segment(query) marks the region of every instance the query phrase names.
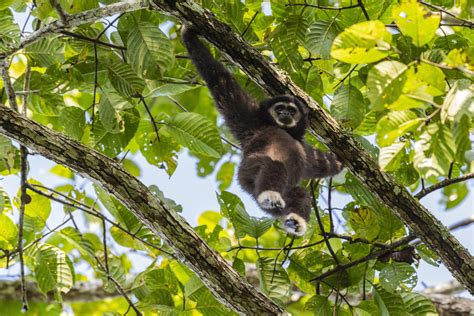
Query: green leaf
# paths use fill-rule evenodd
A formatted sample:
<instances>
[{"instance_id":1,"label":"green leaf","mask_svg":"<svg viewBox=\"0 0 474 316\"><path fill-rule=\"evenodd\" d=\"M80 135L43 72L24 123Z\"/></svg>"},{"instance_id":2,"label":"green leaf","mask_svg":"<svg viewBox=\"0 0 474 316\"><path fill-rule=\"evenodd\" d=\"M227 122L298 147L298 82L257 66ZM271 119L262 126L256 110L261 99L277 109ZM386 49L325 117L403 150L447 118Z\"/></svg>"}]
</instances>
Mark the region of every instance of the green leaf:
<instances>
[{"instance_id":1,"label":"green leaf","mask_svg":"<svg viewBox=\"0 0 474 316\"><path fill-rule=\"evenodd\" d=\"M434 37L435 33L439 26L440 20L440 15L436 12L431 11L423 5L414 0L406 0L394 8L393 13L393 17L402 34L403 34L412 38L413 42L416 46L422 46L426 44Z\"/></svg>"},{"instance_id":2,"label":"green leaf","mask_svg":"<svg viewBox=\"0 0 474 316\"><path fill-rule=\"evenodd\" d=\"M335 94L333 100L331 104L331 114L335 119L339 121L344 125L353 129L357 128L363 120L365 115L365 106L362 93L355 87L351 85L344 85L344 84L335 91Z\"/></svg>"},{"instance_id":3,"label":"green leaf","mask_svg":"<svg viewBox=\"0 0 474 316\"><path fill-rule=\"evenodd\" d=\"M323 59L330 59L330 53L332 44L339 32L339 28L335 18L330 20L319 20L311 24L309 28L308 32L306 36L306 48L313 54L321 55Z\"/></svg>"},{"instance_id":4,"label":"green leaf","mask_svg":"<svg viewBox=\"0 0 474 316\"><path fill-rule=\"evenodd\" d=\"M406 80L407 79L406 74L407 66L397 61L383 61L374 66L369 72L367 83L368 90L367 95L371 102L372 110L378 111L384 109L384 106L389 105L396 101L400 96Z\"/></svg>"},{"instance_id":5,"label":"green leaf","mask_svg":"<svg viewBox=\"0 0 474 316\"><path fill-rule=\"evenodd\" d=\"M187 91L198 88L200 86L198 85L194 85L182 83L167 83L165 84L155 88L149 92L146 96L147 98L149 97L170 96L180 94Z\"/></svg>"},{"instance_id":6,"label":"green leaf","mask_svg":"<svg viewBox=\"0 0 474 316\"><path fill-rule=\"evenodd\" d=\"M406 291L413 289L416 286L418 278L417 277L416 270L410 265L406 263L396 262L392 262L381 270L379 277L380 281L380 285L387 291L391 293L401 291L399 290Z\"/></svg>"},{"instance_id":7,"label":"green leaf","mask_svg":"<svg viewBox=\"0 0 474 316\"><path fill-rule=\"evenodd\" d=\"M470 139L470 119L466 114L458 121L452 123L452 132L455 144L456 144L456 161L460 162L467 161L466 152L468 152L472 147Z\"/></svg>"},{"instance_id":8,"label":"green leaf","mask_svg":"<svg viewBox=\"0 0 474 316\"><path fill-rule=\"evenodd\" d=\"M186 297L190 298L197 303L195 309L204 315L211 315L215 316L222 315L226 315L230 313L227 309L216 300L214 296L206 287L202 282L196 275L192 275L190 279L185 285L185 291Z\"/></svg>"},{"instance_id":9,"label":"green leaf","mask_svg":"<svg viewBox=\"0 0 474 316\"><path fill-rule=\"evenodd\" d=\"M66 253L60 249L51 245L45 244L40 244L35 252L34 273L39 288L44 294L54 290L58 294L60 292L67 293L72 288L73 282L73 273L67 261L68 261Z\"/></svg>"},{"instance_id":10,"label":"green leaf","mask_svg":"<svg viewBox=\"0 0 474 316\"><path fill-rule=\"evenodd\" d=\"M232 181L234 175L235 167L235 163L231 162L225 162L220 168L216 175L216 181L219 182L219 190L223 191L227 189L230 185Z\"/></svg>"},{"instance_id":11,"label":"green leaf","mask_svg":"<svg viewBox=\"0 0 474 316\"><path fill-rule=\"evenodd\" d=\"M189 113L179 113L166 123L166 126L160 129L160 133L167 133L173 137L176 142L183 146L187 147L191 151L203 155L218 158L222 155L223 149L219 134L214 124L205 117L200 115L200 114L188 112Z\"/></svg>"},{"instance_id":12,"label":"green leaf","mask_svg":"<svg viewBox=\"0 0 474 316\"><path fill-rule=\"evenodd\" d=\"M441 113L441 119L444 124L446 120L453 121L460 121L462 116L466 115L471 118L474 117L474 85L472 85L471 81L467 79L463 79L455 82L446 97L442 106Z\"/></svg>"},{"instance_id":13,"label":"green leaf","mask_svg":"<svg viewBox=\"0 0 474 316\"><path fill-rule=\"evenodd\" d=\"M347 63L354 64L372 63L387 57L390 53L390 46L392 39L391 33L387 31L384 24L379 21L368 21L352 25L346 29L335 38L331 50L331 56L334 58Z\"/></svg>"},{"instance_id":14,"label":"green leaf","mask_svg":"<svg viewBox=\"0 0 474 316\"><path fill-rule=\"evenodd\" d=\"M134 232L138 231L138 229L142 229L143 224L137 219L135 215L131 212L119 201L114 197L110 195L103 189L97 185L93 185L98 198L107 210L116 220L120 224L129 231Z\"/></svg>"},{"instance_id":15,"label":"green leaf","mask_svg":"<svg viewBox=\"0 0 474 316\"><path fill-rule=\"evenodd\" d=\"M62 132L64 132L67 136L71 137L76 140L80 140L83 136L86 123L85 118L85 111L79 108L74 106L69 106L71 107L66 107L62 109L60 113L59 118L62 128Z\"/></svg>"},{"instance_id":16,"label":"green leaf","mask_svg":"<svg viewBox=\"0 0 474 316\"><path fill-rule=\"evenodd\" d=\"M224 190L218 197L218 201L221 207L221 211L232 223L234 227L236 236L239 238L243 238L246 234L256 239L262 236L265 232L269 230L275 220L272 218L259 218L251 216L247 213L239 197Z\"/></svg>"},{"instance_id":17,"label":"green leaf","mask_svg":"<svg viewBox=\"0 0 474 316\"><path fill-rule=\"evenodd\" d=\"M438 255L432 250L424 244L421 244L416 246L417 253L421 258L422 259L429 264L438 268L440 264Z\"/></svg>"},{"instance_id":18,"label":"green leaf","mask_svg":"<svg viewBox=\"0 0 474 316\"><path fill-rule=\"evenodd\" d=\"M399 166L399 161L397 164L397 158L400 158L400 154L405 152L404 149L407 143L403 142L396 142L391 145L387 147L383 147L380 149L379 160L379 164L381 169L385 171L393 171L397 170Z\"/></svg>"},{"instance_id":19,"label":"green leaf","mask_svg":"<svg viewBox=\"0 0 474 316\"><path fill-rule=\"evenodd\" d=\"M128 60L136 72L147 78L154 79L158 78L162 75L164 71L172 67L174 62L174 54L171 42L159 28L158 25L148 22L141 21L129 32L127 42L127 54Z\"/></svg>"},{"instance_id":20,"label":"green leaf","mask_svg":"<svg viewBox=\"0 0 474 316\"><path fill-rule=\"evenodd\" d=\"M74 172L70 169L62 165L55 165L54 167L50 169L50 172L60 177L72 180L74 180L75 176Z\"/></svg>"},{"instance_id":21,"label":"green leaf","mask_svg":"<svg viewBox=\"0 0 474 316\"><path fill-rule=\"evenodd\" d=\"M344 210L343 215L352 229L356 232L357 236L369 240L374 240L378 237L380 229L378 224L377 219L374 213L370 208L364 207L346 207ZM351 204L348 205L351 206Z\"/></svg>"},{"instance_id":22,"label":"green leaf","mask_svg":"<svg viewBox=\"0 0 474 316\"><path fill-rule=\"evenodd\" d=\"M305 310L307 310L311 311L314 315L323 316L329 316L333 315L332 309L332 305L329 300L328 297L319 295L314 295L316 296L312 296L306 303L305 306Z\"/></svg>"},{"instance_id":23,"label":"green leaf","mask_svg":"<svg viewBox=\"0 0 474 316\"><path fill-rule=\"evenodd\" d=\"M95 263L95 252L96 250L92 240L88 238L79 231L71 227L67 227L57 232L57 235L65 240L69 243L80 252L83 257L87 257L90 263Z\"/></svg>"},{"instance_id":24,"label":"green leaf","mask_svg":"<svg viewBox=\"0 0 474 316\"><path fill-rule=\"evenodd\" d=\"M5 52L12 46L17 46L20 40L20 30L19 25L15 23L11 14L9 10L0 11L0 53Z\"/></svg>"},{"instance_id":25,"label":"green leaf","mask_svg":"<svg viewBox=\"0 0 474 316\"><path fill-rule=\"evenodd\" d=\"M64 61L64 46L58 38L51 37L49 38L45 38L35 42L29 45L25 48L25 53L32 58L35 62L37 66L44 67L48 67L55 64L60 63Z\"/></svg>"},{"instance_id":26,"label":"green leaf","mask_svg":"<svg viewBox=\"0 0 474 316\"><path fill-rule=\"evenodd\" d=\"M380 284L376 284L373 288L373 292L375 300L381 316L406 316L407 314L404 303L400 295L395 293L391 293L385 290Z\"/></svg>"},{"instance_id":27,"label":"green leaf","mask_svg":"<svg viewBox=\"0 0 474 316\"><path fill-rule=\"evenodd\" d=\"M15 249L15 247L18 241L18 229L14 222L12 221L10 217L5 214L0 214L0 248L6 250L11 250ZM3 250L1 253L3 254Z\"/></svg>"},{"instance_id":28,"label":"green leaf","mask_svg":"<svg viewBox=\"0 0 474 316\"><path fill-rule=\"evenodd\" d=\"M108 74L110 81L115 89L124 97L137 97L141 95L145 86L145 82L134 73L132 69L129 64L123 63L117 63L108 66Z\"/></svg>"},{"instance_id":29,"label":"green leaf","mask_svg":"<svg viewBox=\"0 0 474 316\"><path fill-rule=\"evenodd\" d=\"M447 125L445 124L433 123L427 126L426 130L414 144L414 165L420 173L422 177L426 178L447 175L451 164L455 159L455 153L456 149L452 134Z\"/></svg>"},{"instance_id":30,"label":"green leaf","mask_svg":"<svg viewBox=\"0 0 474 316\"><path fill-rule=\"evenodd\" d=\"M303 60L298 50L298 43L303 44L304 43L308 25L307 19L301 15L290 15L285 23L281 23L274 31L271 41L271 45L276 58L281 67L291 73L296 72L302 67Z\"/></svg>"},{"instance_id":31,"label":"green leaf","mask_svg":"<svg viewBox=\"0 0 474 316\"><path fill-rule=\"evenodd\" d=\"M161 201L167 205L169 209L179 213L180 211L181 213L183 209L181 205L176 203L174 200L170 199L165 197L163 192L155 185L151 185L150 187L149 185L149 190L159 198L160 200Z\"/></svg>"},{"instance_id":32,"label":"green leaf","mask_svg":"<svg viewBox=\"0 0 474 316\"><path fill-rule=\"evenodd\" d=\"M403 111L392 111L380 119L377 124L376 131L376 138L378 145L383 147L392 145L395 141L409 132L415 130L422 124L424 120L420 118L418 118L414 111L405 110Z\"/></svg>"},{"instance_id":33,"label":"green leaf","mask_svg":"<svg viewBox=\"0 0 474 316\"><path fill-rule=\"evenodd\" d=\"M24 227L26 233L40 232L45 226L51 212L51 201L49 198L31 191L28 191L28 195L31 197L31 201L25 205L25 220ZM33 179L29 179L28 182L31 185L41 185L43 184ZM20 200L20 189L17 196L19 202Z\"/></svg>"},{"instance_id":34,"label":"green leaf","mask_svg":"<svg viewBox=\"0 0 474 316\"><path fill-rule=\"evenodd\" d=\"M257 271L261 289L265 293L271 298L282 305L289 297L291 288L291 283L288 276L286 272L280 264L274 264L275 258L260 257L257 262Z\"/></svg>"},{"instance_id":35,"label":"green leaf","mask_svg":"<svg viewBox=\"0 0 474 316\"><path fill-rule=\"evenodd\" d=\"M129 109L121 112L121 115L124 121L124 127L123 132L114 134L107 131L100 120L96 119L94 122L91 141L95 144L95 147L110 157L115 157L120 154L134 136L137 130L140 119L139 112L135 109Z\"/></svg>"},{"instance_id":36,"label":"green leaf","mask_svg":"<svg viewBox=\"0 0 474 316\"><path fill-rule=\"evenodd\" d=\"M114 93L110 93L104 92L101 96L100 101L98 105L99 117L102 124L108 133L116 134L124 131L124 122L122 117L117 109L123 107L123 103L128 104L128 101L123 99L120 95Z\"/></svg>"},{"instance_id":37,"label":"green leaf","mask_svg":"<svg viewBox=\"0 0 474 316\"><path fill-rule=\"evenodd\" d=\"M427 298L418 293L412 292L410 293L402 293L401 296L407 311L410 315L417 316L423 316L432 314L433 315L437 315L438 313L435 307L431 301Z\"/></svg>"}]
</instances>

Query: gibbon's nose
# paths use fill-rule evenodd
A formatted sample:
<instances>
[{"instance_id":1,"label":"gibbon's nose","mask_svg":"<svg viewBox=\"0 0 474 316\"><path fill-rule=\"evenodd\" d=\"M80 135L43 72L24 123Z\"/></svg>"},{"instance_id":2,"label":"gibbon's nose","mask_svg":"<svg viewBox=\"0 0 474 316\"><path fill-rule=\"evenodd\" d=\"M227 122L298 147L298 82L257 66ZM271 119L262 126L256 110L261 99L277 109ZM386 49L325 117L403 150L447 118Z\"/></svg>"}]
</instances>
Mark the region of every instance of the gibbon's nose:
<instances>
[{"instance_id":1,"label":"gibbon's nose","mask_svg":"<svg viewBox=\"0 0 474 316\"><path fill-rule=\"evenodd\" d=\"M291 117L291 113L287 110L283 110L282 112L281 110L281 116L286 117Z\"/></svg>"}]
</instances>

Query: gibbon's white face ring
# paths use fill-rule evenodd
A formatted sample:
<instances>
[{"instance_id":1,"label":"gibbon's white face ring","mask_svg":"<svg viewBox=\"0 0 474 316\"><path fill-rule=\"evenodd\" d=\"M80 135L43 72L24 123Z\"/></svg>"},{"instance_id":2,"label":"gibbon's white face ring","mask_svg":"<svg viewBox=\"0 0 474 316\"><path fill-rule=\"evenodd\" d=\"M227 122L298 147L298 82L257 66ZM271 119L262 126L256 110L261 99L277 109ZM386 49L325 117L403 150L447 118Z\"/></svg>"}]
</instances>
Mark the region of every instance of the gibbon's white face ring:
<instances>
[{"instance_id":1,"label":"gibbon's white face ring","mask_svg":"<svg viewBox=\"0 0 474 316\"><path fill-rule=\"evenodd\" d=\"M297 122L301 119L301 115L300 111L296 105L294 103L290 102L278 102L274 104L273 104L270 109L270 113L274 120L277 125L282 128L291 128L297 125ZM289 123L285 123L280 121L279 116L275 109L278 105L282 105L286 108L292 108L295 110L295 114L291 117L291 122Z\"/></svg>"}]
</instances>

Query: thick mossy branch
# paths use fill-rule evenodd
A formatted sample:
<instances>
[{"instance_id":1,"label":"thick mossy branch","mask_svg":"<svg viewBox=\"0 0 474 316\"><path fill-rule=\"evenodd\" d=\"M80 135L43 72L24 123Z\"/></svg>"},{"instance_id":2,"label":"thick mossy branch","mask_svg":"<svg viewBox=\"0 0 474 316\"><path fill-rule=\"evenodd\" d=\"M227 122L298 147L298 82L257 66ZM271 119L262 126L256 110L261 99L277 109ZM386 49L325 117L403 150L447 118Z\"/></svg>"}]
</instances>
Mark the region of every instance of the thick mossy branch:
<instances>
[{"instance_id":1,"label":"thick mossy branch","mask_svg":"<svg viewBox=\"0 0 474 316\"><path fill-rule=\"evenodd\" d=\"M0 133L14 140L59 164L67 166L80 174L97 182L129 208L142 222L171 246L175 252L176 256L196 273L223 304L242 314L263 315L274 315L283 314L283 310L262 293L240 277L220 255L208 246L192 228L180 215L169 209L142 183L123 169L120 164L98 152L24 117L4 106L0 106Z\"/></svg>"},{"instance_id":2,"label":"thick mossy branch","mask_svg":"<svg viewBox=\"0 0 474 316\"><path fill-rule=\"evenodd\" d=\"M158 10L165 12L179 19L195 25L202 35L224 53L252 79L271 95L286 94L292 94L303 99L311 110L311 121L310 125L313 131L320 136L321 140L344 161L346 167L377 196L380 201L390 209L424 242L434 251L438 254L445 265L458 280L468 288L470 292L474 294L474 261L471 255L447 229L402 186L395 181L392 177L380 170L377 163L361 145L355 139L350 132L345 130L306 93L292 82L288 75L277 68L225 24L216 19L214 14L189 0L178 1L152 0L152 6Z\"/></svg>"}]
</instances>

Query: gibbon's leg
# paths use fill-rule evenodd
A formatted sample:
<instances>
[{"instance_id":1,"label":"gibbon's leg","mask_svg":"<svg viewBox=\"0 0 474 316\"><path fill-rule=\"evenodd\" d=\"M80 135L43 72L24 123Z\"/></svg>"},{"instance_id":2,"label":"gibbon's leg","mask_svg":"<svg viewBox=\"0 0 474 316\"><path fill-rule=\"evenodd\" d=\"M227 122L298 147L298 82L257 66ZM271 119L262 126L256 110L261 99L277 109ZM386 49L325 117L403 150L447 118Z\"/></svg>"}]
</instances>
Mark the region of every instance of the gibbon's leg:
<instances>
[{"instance_id":1,"label":"gibbon's leg","mask_svg":"<svg viewBox=\"0 0 474 316\"><path fill-rule=\"evenodd\" d=\"M293 235L300 236L304 235L306 231L311 209L311 203L310 196L306 189L299 187L293 187L286 190L284 194L284 199L287 204L285 210L285 214L282 219L283 226L287 232Z\"/></svg>"},{"instance_id":2,"label":"gibbon's leg","mask_svg":"<svg viewBox=\"0 0 474 316\"><path fill-rule=\"evenodd\" d=\"M275 215L282 216L282 210L287 205L282 195L287 185L287 170L285 166L282 162L277 161L267 158L261 166L259 172L253 176L255 176L255 184L254 195L261 208Z\"/></svg>"}]
</instances>

